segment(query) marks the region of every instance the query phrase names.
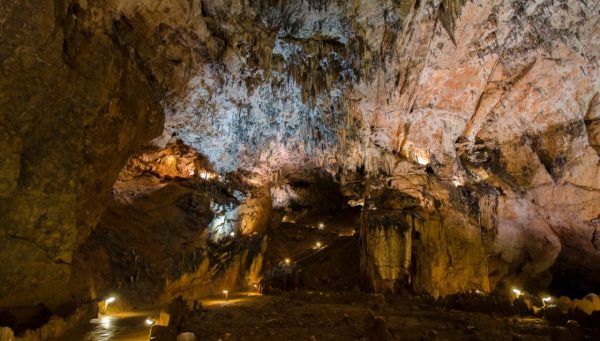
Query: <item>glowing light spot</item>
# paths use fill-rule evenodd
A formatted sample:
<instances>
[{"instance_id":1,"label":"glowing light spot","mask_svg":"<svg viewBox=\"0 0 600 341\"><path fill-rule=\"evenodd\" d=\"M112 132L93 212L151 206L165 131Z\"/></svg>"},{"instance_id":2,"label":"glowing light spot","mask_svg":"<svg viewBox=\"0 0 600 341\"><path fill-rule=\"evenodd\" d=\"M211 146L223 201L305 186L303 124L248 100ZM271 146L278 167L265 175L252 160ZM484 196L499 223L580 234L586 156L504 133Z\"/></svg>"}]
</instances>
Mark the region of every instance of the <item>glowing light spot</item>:
<instances>
[{"instance_id":1,"label":"glowing light spot","mask_svg":"<svg viewBox=\"0 0 600 341\"><path fill-rule=\"evenodd\" d=\"M105 314L109 305L110 304L116 301L116 298L114 297L108 297L105 301L104 306L104 310Z\"/></svg>"},{"instance_id":2,"label":"glowing light spot","mask_svg":"<svg viewBox=\"0 0 600 341\"><path fill-rule=\"evenodd\" d=\"M205 171L201 171L198 173L200 178L204 180L212 180L216 179L220 180L220 176L217 174L213 172Z\"/></svg>"},{"instance_id":3,"label":"glowing light spot","mask_svg":"<svg viewBox=\"0 0 600 341\"><path fill-rule=\"evenodd\" d=\"M546 303L550 302L551 300L552 302L552 297L548 297L550 296L542 298L542 301Z\"/></svg>"},{"instance_id":4,"label":"glowing light spot","mask_svg":"<svg viewBox=\"0 0 600 341\"><path fill-rule=\"evenodd\" d=\"M148 318L145 320L145 324L149 326L153 325L156 322L153 319L149 318Z\"/></svg>"},{"instance_id":5,"label":"glowing light spot","mask_svg":"<svg viewBox=\"0 0 600 341\"><path fill-rule=\"evenodd\" d=\"M357 232L353 230L351 231L339 232L338 235L338 237L350 236L354 236L356 233Z\"/></svg>"},{"instance_id":6,"label":"glowing light spot","mask_svg":"<svg viewBox=\"0 0 600 341\"><path fill-rule=\"evenodd\" d=\"M285 262L286 265L290 265L291 261L289 258L285 258L284 262Z\"/></svg>"},{"instance_id":7,"label":"glowing light spot","mask_svg":"<svg viewBox=\"0 0 600 341\"><path fill-rule=\"evenodd\" d=\"M222 293L223 293L225 297L225 301L229 300L228 299L228 292L229 294L228 290L223 290Z\"/></svg>"},{"instance_id":8,"label":"glowing light spot","mask_svg":"<svg viewBox=\"0 0 600 341\"><path fill-rule=\"evenodd\" d=\"M364 199L360 199L356 200L350 200L347 202L350 206L355 207L360 206L364 206Z\"/></svg>"},{"instance_id":9,"label":"glowing light spot","mask_svg":"<svg viewBox=\"0 0 600 341\"><path fill-rule=\"evenodd\" d=\"M430 163L430 159L429 154L427 151L423 150L415 150L413 151L415 160L421 165L427 165Z\"/></svg>"},{"instance_id":10,"label":"glowing light spot","mask_svg":"<svg viewBox=\"0 0 600 341\"><path fill-rule=\"evenodd\" d=\"M108 316L102 316L99 320L101 325L105 328L110 328L112 320L112 318Z\"/></svg>"},{"instance_id":11,"label":"glowing light spot","mask_svg":"<svg viewBox=\"0 0 600 341\"><path fill-rule=\"evenodd\" d=\"M232 231L230 234L231 237L235 237L235 232Z\"/></svg>"},{"instance_id":12,"label":"glowing light spot","mask_svg":"<svg viewBox=\"0 0 600 341\"><path fill-rule=\"evenodd\" d=\"M284 216L282 219L282 222L287 223L295 223L296 221L295 219L289 216L285 215Z\"/></svg>"},{"instance_id":13,"label":"glowing light spot","mask_svg":"<svg viewBox=\"0 0 600 341\"><path fill-rule=\"evenodd\" d=\"M316 242L315 245L316 248L321 248L322 245L321 242Z\"/></svg>"},{"instance_id":14,"label":"glowing light spot","mask_svg":"<svg viewBox=\"0 0 600 341\"><path fill-rule=\"evenodd\" d=\"M522 295L522 291L516 288L512 288L512 292L518 297Z\"/></svg>"},{"instance_id":15,"label":"glowing light spot","mask_svg":"<svg viewBox=\"0 0 600 341\"><path fill-rule=\"evenodd\" d=\"M324 223L323 224L322 222L318 224L318 228L320 229L324 229L325 226Z\"/></svg>"}]
</instances>

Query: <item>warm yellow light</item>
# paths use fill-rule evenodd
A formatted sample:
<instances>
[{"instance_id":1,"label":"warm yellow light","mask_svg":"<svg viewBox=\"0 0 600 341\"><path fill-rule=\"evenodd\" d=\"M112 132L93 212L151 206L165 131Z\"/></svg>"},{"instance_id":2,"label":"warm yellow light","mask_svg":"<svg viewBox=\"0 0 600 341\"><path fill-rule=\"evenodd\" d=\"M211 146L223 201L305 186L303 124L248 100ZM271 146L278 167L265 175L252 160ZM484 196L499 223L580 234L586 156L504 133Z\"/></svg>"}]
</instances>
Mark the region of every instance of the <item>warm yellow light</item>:
<instances>
[{"instance_id":1,"label":"warm yellow light","mask_svg":"<svg viewBox=\"0 0 600 341\"><path fill-rule=\"evenodd\" d=\"M223 294L228 294L228 290L223 290Z\"/></svg>"},{"instance_id":2,"label":"warm yellow light","mask_svg":"<svg viewBox=\"0 0 600 341\"><path fill-rule=\"evenodd\" d=\"M325 227L324 222L323 224L322 222L318 224L319 229L323 229Z\"/></svg>"},{"instance_id":3,"label":"warm yellow light","mask_svg":"<svg viewBox=\"0 0 600 341\"><path fill-rule=\"evenodd\" d=\"M235 232L232 231L230 234L231 237L235 237Z\"/></svg>"},{"instance_id":4,"label":"warm yellow light","mask_svg":"<svg viewBox=\"0 0 600 341\"><path fill-rule=\"evenodd\" d=\"M316 242L315 246L317 247L315 248L320 248L322 246L321 242Z\"/></svg>"},{"instance_id":5,"label":"warm yellow light","mask_svg":"<svg viewBox=\"0 0 600 341\"><path fill-rule=\"evenodd\" d=\"M228 290L224 290L222 291L225 296L225 301L229 300L228 299Z\"/></svg>"},{"instance_id":6,"label":"warm yellow light","mask_svg":"<svg viewBox=\"0 0 600 341\"><path fill-rule=\"evenodd\" d=\"M205 171L200 171L199 174L200 178L204 179L205 180L211 180L219 178L219 175L213 172Z\"/></svg>"},{"instance_id":7,"label":"warm yellow light","mask_svg":"<svg viewBox=\"0 0 600 341\"><path fill-rule=\"evenodd\" d=\"M288 258L287 257L284 261L288 266L291 262L292 261Z\"/></svg>"},{"instance_id":8,"label":"warm yellow light","mask_svg":"<svg viewBox=\"0 0 600 341\"><path fill-rule=\"evenodd\" d=\"M116 298L114 297L110 297L105 300L104 308L104 312L106 312L109 304L115 302L116 300Z\"/></svg>"},{"instance_id":9,"label":"warm yellow light","mask_svg":"<svg viewBox=\"0 0 600 341\"><path fill-rule=\"evenodd\" d=\"M552 299L552 297L548 297L550 296L542 298L542 301L546 303L550 302Z\"/></svg>"},{"instance_id":10,"label":"warm yellow light","mask_svg":"<svg viewBox=\"0 0 600 341\"><path fill-rule=\"evenodd\" d=\"M103 316L100 318L100 322L105 328L109 328L111 323L112 318L108 316Z\"/></svg>"},{"instance_id":11,"label":"warm yellow light","mask_svg":"<svg viewBox=\"0 0 600 341\"><path fill-rule=\"evenodd\" d=\"M521 294L522 296L522 291L516 288L513 288L512 291L518 298Z\"/></svg>"},{"instance_id":12,"label":"warm yellow light","mask_svg":"<svg viewBox=\"0 0 600 341\"><path fill-rule=\"evenodd\" d=\"M414 150L414 156L417 162L421 165L427 165L429 164L431 160L430 159L429 152L424 150Z\"/></svg>"},{"instance_id":13,"label":"warm yellow light","mask_svg":"<svg viewBox=\"0 0 600 341\"><path fill-rule=\"evenodd\" d=\"M145 324L149 326L153 325L155 322L155 321L149 318L148 317L145 321Z\"/></svg>"}]
</instances>

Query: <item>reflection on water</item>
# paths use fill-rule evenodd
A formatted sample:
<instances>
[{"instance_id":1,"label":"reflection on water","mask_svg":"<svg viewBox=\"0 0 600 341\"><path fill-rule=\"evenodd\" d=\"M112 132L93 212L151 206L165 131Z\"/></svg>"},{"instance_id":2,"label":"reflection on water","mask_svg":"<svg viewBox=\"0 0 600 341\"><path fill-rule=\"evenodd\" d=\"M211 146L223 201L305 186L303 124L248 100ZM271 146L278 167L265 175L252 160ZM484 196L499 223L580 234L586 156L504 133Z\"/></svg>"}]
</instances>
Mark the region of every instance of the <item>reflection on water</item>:
<instances>
[{"instance_id":1,"label":"reflection on water","mask_svg":"<svg viewBox=\"0 0 600 341\"><path fill-rule=\"evenodd\" d=\"M83 341L111 341L115 340L122 341L143 341L148 340L150 327L145 322L147 317L157 313L151 311L149 312L140 312L126 313L114 315L106 315L90 320L88 324L82 326L74 329L56 340Z\"/></svg>"}]
</instances>

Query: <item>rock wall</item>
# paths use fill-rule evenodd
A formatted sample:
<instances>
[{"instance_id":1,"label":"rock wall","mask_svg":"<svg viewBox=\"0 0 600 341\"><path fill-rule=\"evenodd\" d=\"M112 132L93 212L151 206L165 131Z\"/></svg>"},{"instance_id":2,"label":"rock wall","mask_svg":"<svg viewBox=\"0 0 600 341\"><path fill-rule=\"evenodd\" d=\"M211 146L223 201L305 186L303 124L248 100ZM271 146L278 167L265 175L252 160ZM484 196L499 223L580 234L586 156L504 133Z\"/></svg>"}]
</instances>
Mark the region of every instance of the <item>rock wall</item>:
<instances>
[{"instance_id":1,"label":"rock wall","mask_svg":"<svg viewBox=\"0 0 600 341\"><path fill-rule=\"evenodd\" d=\"M549 285L549 271L558 257L560 270L576 268L591 289L600 256L594 237L597 230L599 173L596 129L598 81L598 6L578 1L370 1L214 1L201 3L199 17L206 24L207 47L217 47L218 60L207 60L190 78L186 96L171 107L160 143L175 135L205 153L219 172L241 168L261 175L265 184L281 169L323 168L342 182L372 181L418 198L425 216L438 216L447 234L455 223L460 236L451 242L457 250L471 245L478 251L484 246L486 256L476 264L472 273L489 272L489 288L523 284L533 289ZM426 284L427 291L450 292L470 288L452 266L449 288L431 289L438 285ZM472 263L468 256L454 255L453 262ZM483 289L488 280L476 279Z\"/></svg>"},{"instance_id":2,"label":"rock wall","mask_svg":"<svg viewBox=\"0 0 600 341\"><path fill-rule=\"evenodd\" d=\"M111 198L95 229L75 253L76 262L73 266L72 290L83 295L90 292L99 297L118 296L120 301L135 305L142 303L167 303L179 295L195 301L207 295L220 295L223 290L247 289L259 281L262 268L262 261L267 243L265 220L270 219L269 206L256 203L270 203L270 195L260 188L254 188L235 175L221 176L214 172L205 158L188 146L178 142L163 149L144 153L131 158L121 172L112 190Z\"/></svg>"},{"instance_id":3,"label":"rock wall","mask_svg":"<svg viewBox=\"0 0 600 341\"><path fill-rule=\"evenodd\" d=\"M206 155L218 174L236 170L250 173L255 184L267 191L282 170L324 169L346 187L355 203L377 201L381 191L353 184L373 184L417 199L413 221L402 211L385 229L408 226L422 236L421 242L411 244L413 284L430 293L448 293L479 286L492 289L515 284L543 287L562 278L581 275L581 291L598 284L600 257L597 235L600 212L600 183L598 155L599 79L599 5L577 0L496 1L424 0L290 1L281 0L187 1L58 0L50 2L6 1L0 5L0 58L3 76L0 80L0 142L4 149L0 165L0 247L1 274L0 306L27 305L42 302L52 307L67 299L61 287L68 280L73 250L90 234L104 208L105 197L124 162L143 142L159 133L166 112L165 131L154 143L162 146L177 137ZM386 232L399 246L381 254L395 259L393 267L405 264L407 239L399 232ZM364 243L366 258L379 259L379 244ZM382 227L377 220L363 227L366 236L377 236Z\"/></svg>"},{"instance_id":4,"label":"rock wall","mask_svg":"<svg viewBox=\"0 0 600 341\"><path fill-rule=\"evenodd\" d=\"M0 82L0 143L3 151L0 163L0 307L23 306L45 303L51 309L71 298L64 288L70 277L73 250L85 239L95 225L104 206L104 199L128 157L142 144L160 133L163 125L164 113L158 102L162 95L151 72L144 69L140 60L121 38L117 20L113 21L110 15L103 16L103 2L87 7L87 2L43 1L4 1L0 7L0 63L2 67Z\"/></svg>"},{"instance_id":5,"label":"rock wall","mask_svg":"<svg viewBox=\"0 0 600 341\"><path fill-rule=\"evenodd\" d=\"M438 205L436 210L428 211L423 208L419 199L386 186L375 187L372 183L369 198L366 202L363 210L361 227L362 253L361 266L367 287L378 292L398 293L403 292L430 293L436 297L469 290L490 290L488 262L486 258L486 241L479 226L454 209L447 209Z\"/></svg>"},{"instance_id":6,"label":"rock wall","mask_svg":"<svg viewBox=\"0 0 600 341\"><path fill-rule=\"evenodd\" d=\"M386 101L359 101L359 110L370 127L365 164L367 171L395 176L409 176L412 171L399 164L397 154L422 165L428 180L398 181L403 191L421 192L427 211L439 210L433 203L439 201L443 209L458 210L465 221L464 226L481 225L481 237L466 238L467 245L488 243L490 286L526 284L533 288L549 284L548 270L558 256L571 259L570 264L562 263L562 267L583 269L590 290L590 273L597 268L599 254L593 243L598 213L598 155L585 129L588 112L594 110L594 96L598 92L597 37L591 28L598 15L598 9L574 2L536 2L506 1L494 3L473 1L464 3L451 31L440 19L445 1L437 8L422 4L411 19L412 39L404 38L398 72L399 86L390 81L380 81L366 91L388 94ZM582 268L574 261L586 252L586 263ZM441 182L442 187L431 185L432 180ZM388 80L393 79L388 67Z\"/></svg>"}]
</instances>

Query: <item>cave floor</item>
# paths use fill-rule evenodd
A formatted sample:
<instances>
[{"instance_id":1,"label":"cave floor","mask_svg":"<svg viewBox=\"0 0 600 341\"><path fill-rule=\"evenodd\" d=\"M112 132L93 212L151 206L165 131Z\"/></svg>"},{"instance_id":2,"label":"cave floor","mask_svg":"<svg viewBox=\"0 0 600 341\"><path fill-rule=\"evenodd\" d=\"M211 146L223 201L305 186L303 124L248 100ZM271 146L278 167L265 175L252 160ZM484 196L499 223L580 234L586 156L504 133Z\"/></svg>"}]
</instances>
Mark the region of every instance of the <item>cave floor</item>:
<instances>
[{"instance_id":1,"label":"cave floor","mask_svg":"<svg viewBox=\"0 0 600 341\"><path fill-rule=\"evenodd\" d=\"M374 341L397 340L557 340L600 339L600 330L585 330L583 335L577 335L563 327L554 326L547 321L539 318L497 315L444 309L423 301L416 297L387 296L352 292L337 292L333 293L298 291L275 296L260 295L256 293L232 293L226 302L223 297L215 296L202 300L204 311L184 317L180 332L191 331L202 341L232 340L305 340L367 340ZM136 341L148 340L150 328L143 322L149 317L158 318L158 309L152 309L101 317L76 328L59 338L51 340Z\"/></svg>"},{"instance_id":2,"label":"cave floor","mask_svg":"<svg viewBox=\"0 0 600 341\"><path fill-rule=\"evenodd\" d=\"M266 296L241 294L235 295L226 303L221 297L203 302L205 309L204 313L187 317L182 330L194 332L200 340L386 340L546 340L564 337L570 339L568 331L561 327L554 327L544 320L536 318L511 317L444 309L423 303L418 298L398 297L388 297L352 292L330 293L306 292L294 292L276 296ZM592 331L587 331L590 340L599 335L591 335Z\"/></svg>"},{"instance_id":3,"label":"cave floor","mask_svg":"<svg viewBox=\"0 0 600 341\"><path fill-rule=\"evenodd\" d=\"M140 341L145 341L149 339L149 327L145 323L146 318L150 316L158 315L158 310L144 310L140 311L125 312L108 316L99 316L98 318L90 320L89 323L83 324L70 330L65 334L59 337L48 341Z\"/></svg>"}]
</instances>

